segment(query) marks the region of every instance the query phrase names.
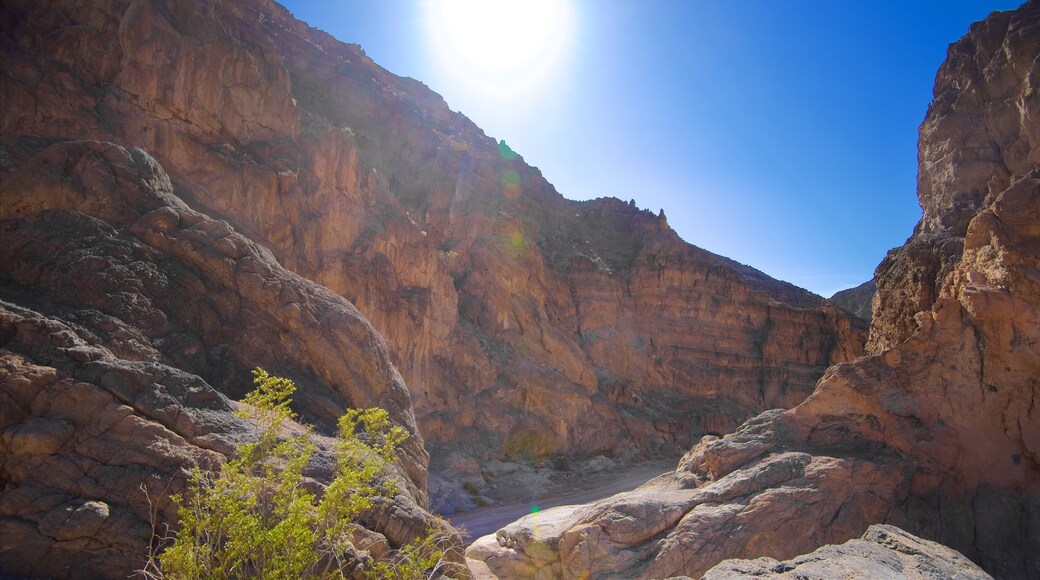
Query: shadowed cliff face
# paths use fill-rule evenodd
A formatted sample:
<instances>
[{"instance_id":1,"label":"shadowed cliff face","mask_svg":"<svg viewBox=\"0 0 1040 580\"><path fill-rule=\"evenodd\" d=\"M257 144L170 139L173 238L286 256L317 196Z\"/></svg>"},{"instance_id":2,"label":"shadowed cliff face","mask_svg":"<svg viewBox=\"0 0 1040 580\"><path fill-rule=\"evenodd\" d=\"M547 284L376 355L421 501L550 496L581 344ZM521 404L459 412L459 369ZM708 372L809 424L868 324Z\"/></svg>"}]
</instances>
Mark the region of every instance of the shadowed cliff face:
<instances>
[{"instance_id":1,"label":"shadowed cliff face","mask_svg":"<svg viewBox=\"0 0 1040 580\"><path fill-rule=\"evenodd\" d=\"M297 21L273 2L183 2L171 0L13 1L4 3L3 139L32 135L53 138L95 138L143 148L168 170L177 194L194 207L220 217L267 247L288 268L350 299L387 340L394 361L411 389L419 426L434 449L450 446L477 457L500 456L538 439L537 453L680 450L705 432L727 432L756 411L794 405L804 399L827 366L860 355L863 336L851 328L844 314L810 294L682 242L660 217L610 198L581 203L564 200L534 167L490 138L419 82L394 76L377 66L356 46L343 44ZM239 379L202 369L202 377L220 389Z\"/></svg>"},{"instance_id":2,"label":"shadowed cliff face","mask_svg":"<svg viewBox=\"0 0 1040 580\"><path fill-rule=\"evenodd\" d=\"M961 551L997 578L1040 577L1040 331L1040 120L1040 2L1031 1L1016 11L993 14L952 47L936 79L935 99L921 127L919 196L925 217L905 246L890 253L878 270L870 341L875 354L829 368L810 397L794 409L766 411L723 438L706 437L681 460L676 470L632 492L589 505L557 508L524 518L477 542L467 550L474 569L502 577L535 577L539 574L609 578L659 578L680 575L700 576L724 559L768 557L782 560L861 535L871 523L892 523Z\"/></svg>"},{"instance_id":3,"label":"shadowed cliff face","mask_svg":"<svg viewBox=\"0 0 1040 580\"><path fill-rule=\"evenodd\" d=\"M876 290L876 285L872 279L856 287L840 291L829 298L830 302L853 316L853 323L860 325L864 328L868 328L872 315L872 306L873 296Z\"/></svg>"},{"instance_id":4,"label":"shadowed cliff face","mask_svg":"<svg viewBox=\"0 0 1040 580\"><path fill-rule=\"evenodd\" d=\"M213 470L234 453L235 446L255 436L255 428L232 415L238 397L250 389L249 370L259 365L299 382L293 406L327 434L347 407L381 406L410 434L395 472L402 492L367 516L366 525L395 545L411 539L435 519L425 510L428 455L416 427L408 393L379 335L352 305L342 297L279 266L269 252L236 232L225 222L194 211L173 194L169 177L144 151L93 141L47 143L37 139L16 139L0 146L0 240L0 510L0 573L55 577L124 577L143 566L152 533L177 520L169 495L184 491L188 469L196 465ZM308 477L327 481L335 467L331 454L321 452L308 468ZM239 381L218 389L201 376L237 377Z\"/></svg>"}]
</instances>

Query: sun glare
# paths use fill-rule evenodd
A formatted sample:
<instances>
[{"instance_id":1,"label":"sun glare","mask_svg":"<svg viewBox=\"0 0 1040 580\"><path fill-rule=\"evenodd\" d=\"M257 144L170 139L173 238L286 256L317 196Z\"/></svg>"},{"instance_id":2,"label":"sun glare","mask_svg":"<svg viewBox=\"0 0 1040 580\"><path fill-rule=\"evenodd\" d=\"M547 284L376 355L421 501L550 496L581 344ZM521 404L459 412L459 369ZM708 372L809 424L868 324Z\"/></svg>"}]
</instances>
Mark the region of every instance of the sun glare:
<instances>
[{"instance_id":1,"label":"sun glare","mask_svg":"<svg viewBox=\"0 0 1040 580\"><path fill-rule=\"evenodd\" d=\"M436 62L458 82L485 93L503 95L542 88L547 79L562 66L571 32L572 10L568 0L428 0L425 19Z\"/></svg>"}]
</instances>

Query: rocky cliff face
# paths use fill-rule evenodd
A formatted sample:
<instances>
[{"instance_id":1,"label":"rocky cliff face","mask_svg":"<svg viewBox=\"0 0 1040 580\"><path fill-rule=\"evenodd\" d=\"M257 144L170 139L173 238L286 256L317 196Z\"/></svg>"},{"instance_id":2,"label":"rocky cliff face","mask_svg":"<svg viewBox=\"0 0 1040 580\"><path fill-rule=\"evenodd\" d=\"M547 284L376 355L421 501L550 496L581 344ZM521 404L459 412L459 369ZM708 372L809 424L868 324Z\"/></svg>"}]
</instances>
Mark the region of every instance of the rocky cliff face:
<instances>
[{"instance_id":1,"label":"rocky cliff face","mask_svg":"<svg viewBox=\"0 0 1040 580\"><path fill-rule=\"evenodd\" d=\"M580 203L562 199L537 170L484 134L420 83L388 74L363 53L297 21L273 1L185 2L172 0L32 1L4 2L1 138L94 139L143 148L167 169L177 194L193 207L223 219L270 250L283 265L351 300L387 340L393 360L411 389L419 426L434 450L450 449L478 458L575 452L636 452L683 449L705 432L728 432L753 412L803 401L827 366L860 355L862 338L841 312L810 294L682 242L660 217L610 198ZM214 373L204 377L219 388L231 383Z\"/></svg>"},{"instance_id":2,"label":"rocky cliff face","mask_svg":"<svg viewBox=\"0 0 1040 580\"><path fill-rule=\"evenodd\" d=\"M235 444L251 437L252 427L232 415L238 397L250 388L249 370L259 365L301 384L293 406L327 432L346 407L382 406L411 436L404 446L399 476L402 492L372 516L371 527L394 543L406 542L434 519L425 511L427 455L416 427L408 393L379 335L350 303L338 295L279 266L267 251L234 231L227 223L192 210L173 194L173 186L162 168L142 150L93 141L49 143L38 139L16 139L3 144L0 180L2 254L0 260L0 485L1 569L5 575L121 577L142 566L153 529L176 520L168 495L182 491L189 466L213 468L234 452ZM324 455L310 467L310 475L320 480L332 467Z\"/></svg>"},{"instance_id":3,"label":"rocky cliff face","mask_svg":"<svg viewBox=\"0 0 1040 580\"><path fill-rule=\"evenodd\" d=\"M477 542L468 550L475 569L500 577L575 576L588 573L599 578L698 576L726 558L786 558L858 536L872 523L889 522L959 550L997 578L1036 578L1040 571L1040 414L1040 150L1037 89L1040 78L1040 2L1033 0L1014 12L993 14L952 47L936 80L935 99L921 128L921 202L925 215L905 246L890 253L878 270L870 344L875 354L828 369L810 398L792 410L764 412L724 438L706 437L685 456L676 470L636 490L595 504L556 509L527 517Z\"/></svg>"},{"instance_id":4,"label":"rocky cliff face","mask_svg":"<svg viewBox=\"0 0 1040 580\"><path fill-rule=\"evenodd\" d=\"M856 287L840 291L829 298L830 302L852 316L855 324L868 328L872 317L872 308L873 296L876 290L876 285L872 279Z\"/></svg>"},{"instance_id":5,"label":"rocky cliff face","mask_svg":"<svg viewBox=\"0 0 1040 580\"><path fill-rule=\"evenodd\" d=\"M907 244L890 252L876 272L877 292L873 300L873 315L877 322L871 326L868 349L879 353L908 338L915 330L914 314L928 309L941 298L956 295L957 277L953 271L965 252L964 242L972 219L988 207L1017 179L1031 174L1040 164L1040 123L1036 92L1038 83L1035 56L1037 43L1033 29L1026 26L1009 29L1010 15L993 17L972 26L971 41L951 45L947 58L937 73L933 99L919 134L918 196L924 213Z\"/></svg>"}]
</instances>

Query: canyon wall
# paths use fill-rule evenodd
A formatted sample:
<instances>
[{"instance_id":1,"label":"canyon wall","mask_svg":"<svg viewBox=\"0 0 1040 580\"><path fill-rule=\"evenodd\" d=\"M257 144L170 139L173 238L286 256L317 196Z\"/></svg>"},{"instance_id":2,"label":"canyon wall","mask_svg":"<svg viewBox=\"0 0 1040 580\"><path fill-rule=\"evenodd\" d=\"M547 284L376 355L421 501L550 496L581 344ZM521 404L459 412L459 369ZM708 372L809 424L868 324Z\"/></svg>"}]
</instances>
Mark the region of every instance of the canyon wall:
<instances>
[{"instance_id":1,"label":"canyon wall","mask_svg":"<svg viewBox=\"0 0 1040 580\"><path fill-rule=\"evenodd\" d=\"M256 365L299 382L293 405L326 435L346 408L381 406L408 432L396 471L400 492L365 517L377 546L401 545L437 522L425 509L428 455L416 426L408 392L380 336L351 304L340 296L279 266L267 250L234 231L227 223L193 210L173 194L173 184L157 162L141 150L98 141L49 142L22 138L0 145L0 239L0 491L0 574L29 577L124 577L143 567L152 536L177 520L169 495L183 492L190 467L216 468L256 433L251 424L235 417L236 399L252 388L248 378L221 392L201 377L202 369L245 378ZM318 481L330 479L334 466L327 440L305 475Z\"/></svg>"},{"instance_id":2,"label":"canyon wall","mask_svg":"<svg viewBox=\"0 0 1040 580\"><path fill-rule=\"evenodd\" d=\"M293 19L285 9L270 1L192 2L170 0L14 1L4 2L1 138L92 139L142 148L162 164L180 198L270 249L281 265L350 299L387 341L393 360L411 390L419 427L431 449L482 458L520 454L679 452L705 432L725 433L759 410L796 405L806 397L827 366L859 356L865 338L840 311L811 294L681 241L662 217L611 198L577 203L562 198L545 178L508 147L492 139L418 81L394 76L373 63L358 46L342 43ZM234 390L247 379L209 361L197 365L197 374L220 391Z\"/></svg>"},{"instance_id":3,"label":"canyon wall","mask_svg":"<svg viewBox=\"0 0 1040 580\"><path fill-rule=\"evenodd\" d=\"M856 287L840 291L830 297L829 301L854 317L854 323L862 327L868 328L872 317L873 297L876 291L876 283L872 279Z\"/></svg>"},{"instance_id":4,"label":"canyon wall","mask_svg":"<svg viewBox=\"0 0 1040 580\"><path fill-rule=\"evenodd\" d=\"M1040 2L1032 0L1015 11L993 14L949 48L949 57L936 76L935 98L920 129L920 198L924 216L906 245L890 253L878 269L870 339L872 355L829 368L810 397L794 409L766 411L723 438L706 436L684 457L675 470L634 491L592 504L553 509L531 515L477 541L468 551L472 569L484 577L539 577L658 578L682 575L699 576L724 559L769 557L782 560L859 536L872 524L890 523L960 551L997 578L1040 578L1040 326Z\"/></svg>"}]
</instances>

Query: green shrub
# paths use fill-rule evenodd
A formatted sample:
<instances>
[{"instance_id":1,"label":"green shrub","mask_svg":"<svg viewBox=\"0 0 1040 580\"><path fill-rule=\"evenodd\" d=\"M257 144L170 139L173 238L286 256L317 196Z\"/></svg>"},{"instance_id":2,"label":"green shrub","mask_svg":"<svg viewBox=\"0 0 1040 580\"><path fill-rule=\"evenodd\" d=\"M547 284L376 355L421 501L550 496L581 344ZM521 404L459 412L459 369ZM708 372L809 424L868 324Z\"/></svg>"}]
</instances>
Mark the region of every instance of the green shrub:
<instances>
[{"instance_id":1,"label":"green shrub","mask_svg":"<svg viewBox=\"0 0 1040 580\"><path fill-rule=\"evenodd\" d=\"M288 406L295 387L290 379L271 376L261 368L254 371L256 389L247 395L243 409L235 414L254 422L260 431L257 441L239 446L238 457L225 464L217 474L197 468L190 475L187 493L171 497L178 506L179 529L163 552L151 555L143 575L155 578L333 578L362 574L370 578L425 578L442 566L443 551L437 546L445 539L443 532L432 528L426 536L395 551L388 561L372 562L354 548L353 541L361 513L373 507L373 500L397 494L397 482L383 473L384 467L394 459L395 448L407 439L407 432L391 423L385 409L349 410L338 422L339 431L332 448L337 464L335 477L319 496L309 490L302 472L317 448L308 431L286 435L282 424L295 417Z\"/></svg>"},{"instance_id":2,"label":"green shrub","mask_svg":"<svg viewBox=\"0 0 1040 580\"><path fill-rule=\"evenodd\" d=\"M471 495L475 496L479 496L480 492L475 483L471 481L467 481L463 484L463 488Z\"/></svg>"},{"instance_id":3,"label":"green shrub","mask_svg":"<svg viewBox=\"0 0 1040 580\"><path fill-rule=\"evenodd\" d=\"M570 471L570 460L568 456L564 455L557 455L553 457L553 468L558 471Z\"/></svg>"},{"instance_id":4,"label":"green shrub","mask_svg":"<svg viewBox=\"0 0 1040 580\"><path fill-rule=\"evenodd\" d=\"M522 461L534 463L544 460L555 448L555 440L548 434L530 429L513 433L504 444L504 451L508 459L515 461Z\"/></svg>"}]
</instances>

